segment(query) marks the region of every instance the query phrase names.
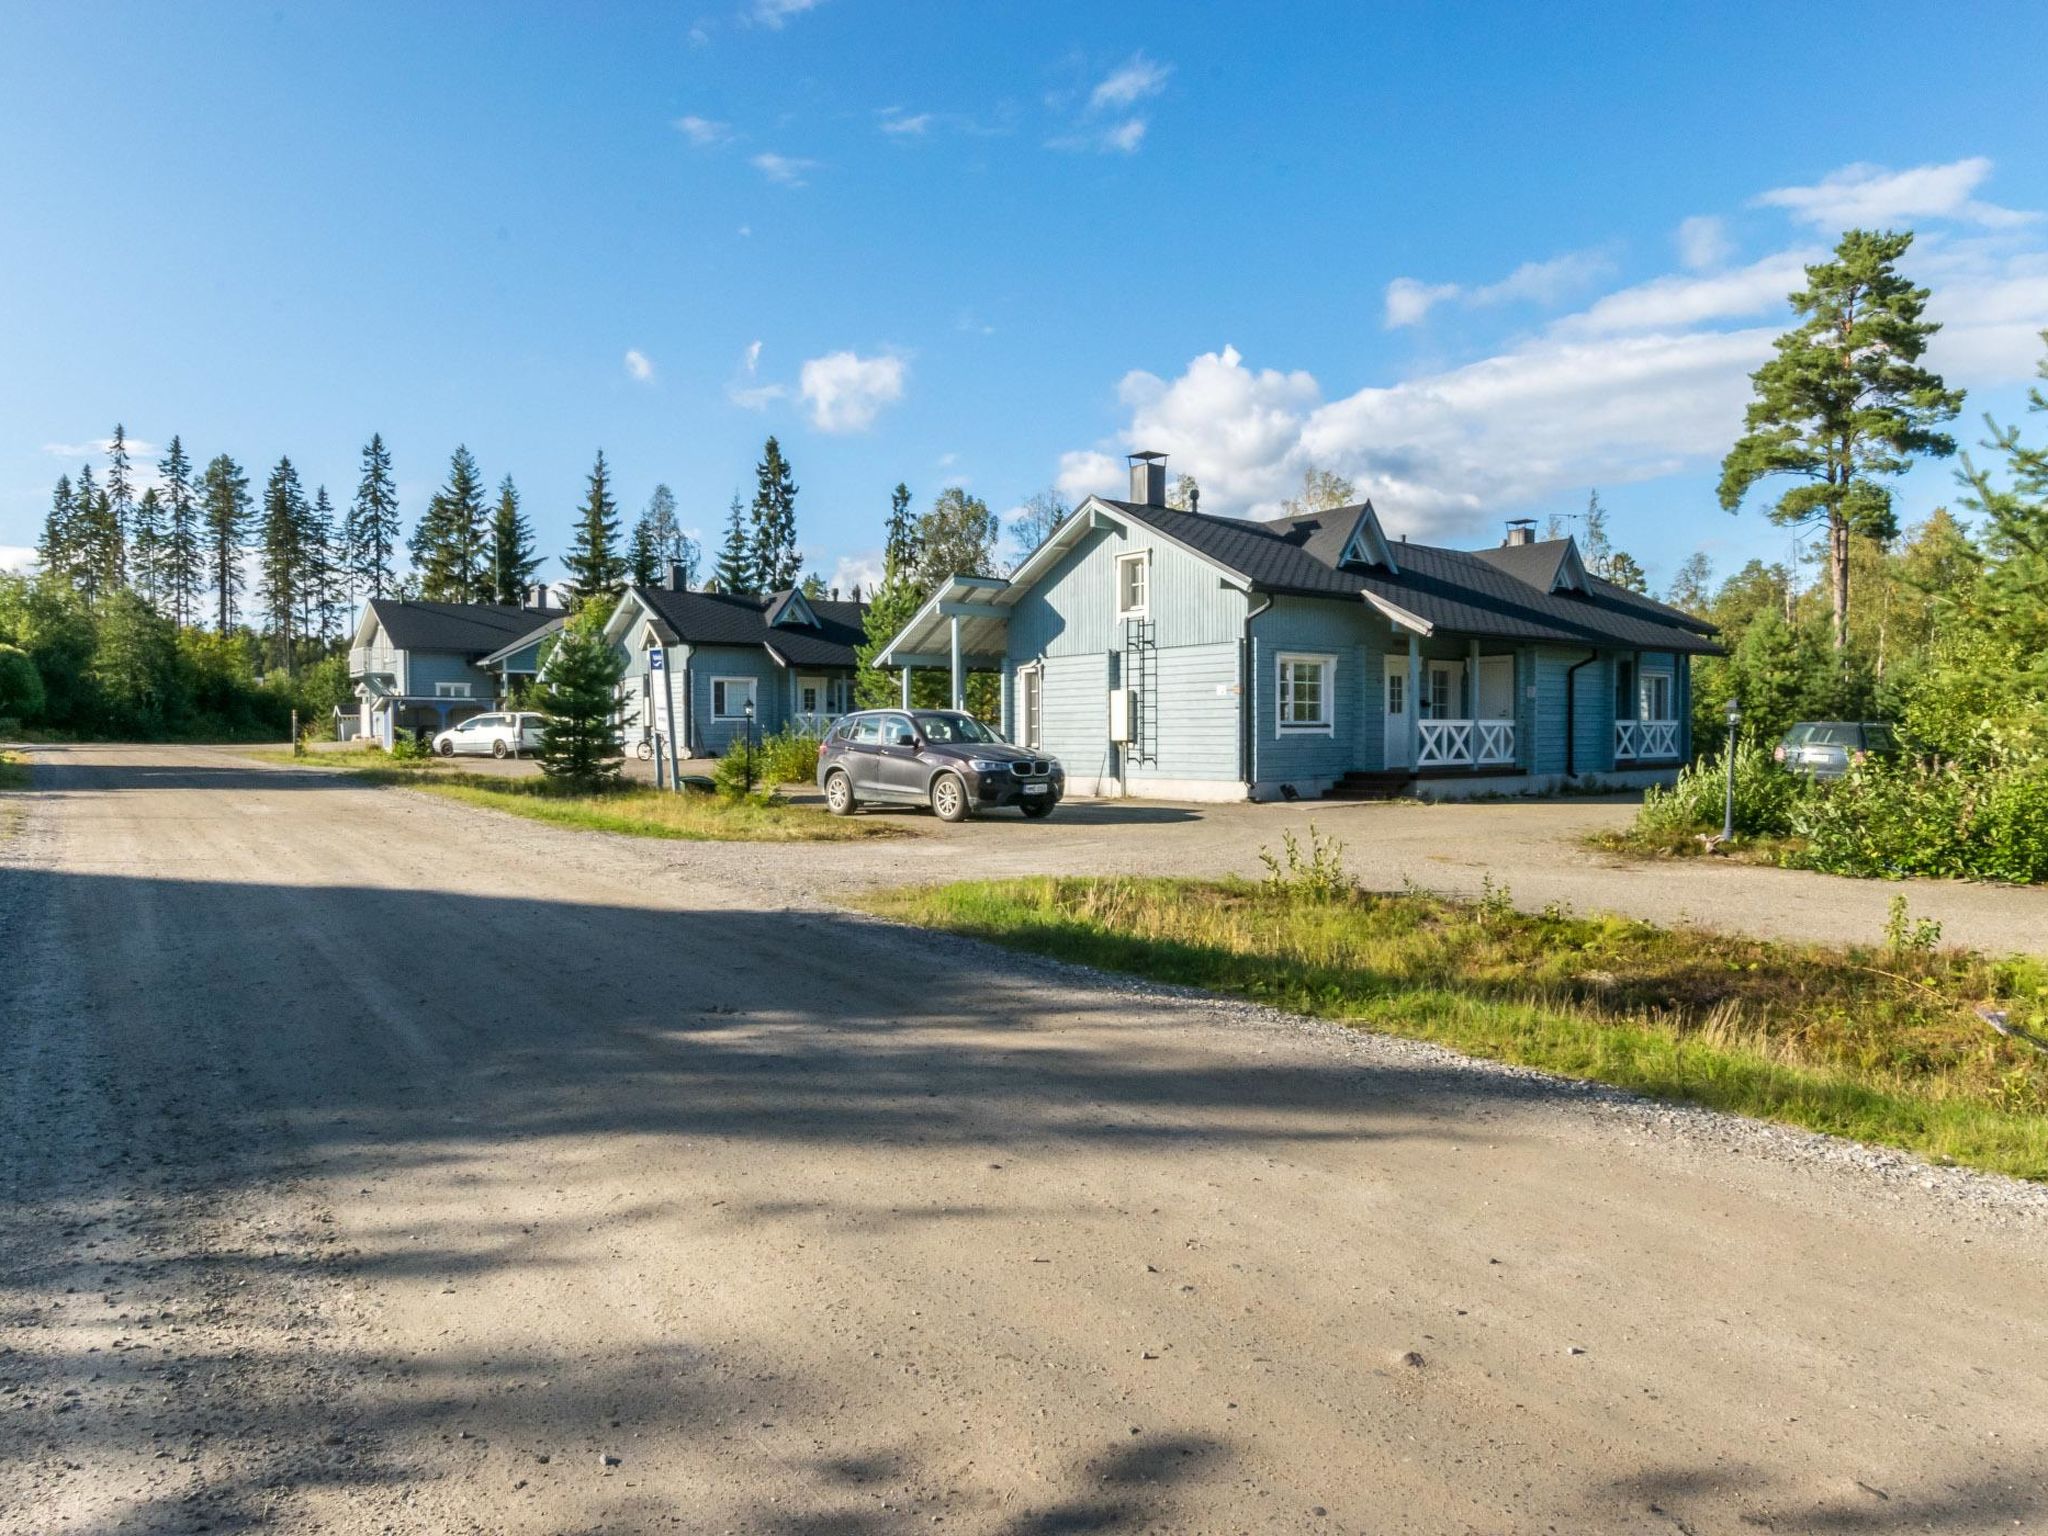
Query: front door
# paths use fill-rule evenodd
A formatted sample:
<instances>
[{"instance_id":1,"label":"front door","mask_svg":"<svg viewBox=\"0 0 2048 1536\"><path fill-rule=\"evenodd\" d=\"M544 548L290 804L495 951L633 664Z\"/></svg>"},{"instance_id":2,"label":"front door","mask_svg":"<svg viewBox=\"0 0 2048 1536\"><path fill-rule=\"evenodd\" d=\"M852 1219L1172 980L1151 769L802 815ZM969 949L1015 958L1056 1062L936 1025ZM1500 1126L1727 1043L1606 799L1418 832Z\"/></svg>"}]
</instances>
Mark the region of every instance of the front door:
<instances>
[{"instance_id":1,"label":"front door","mask_svg":"<svg viewBox=\"0 0 2048 1536\"><path fill-rule=\"evenodd\" d=\"M1408 660L1405 655L1390 655L1385 658L1384 693L1385 735L1384 759L1387 769L1411 768L1409 713L1413 703L1409 698Z\"/></svg>"}]
</instances>

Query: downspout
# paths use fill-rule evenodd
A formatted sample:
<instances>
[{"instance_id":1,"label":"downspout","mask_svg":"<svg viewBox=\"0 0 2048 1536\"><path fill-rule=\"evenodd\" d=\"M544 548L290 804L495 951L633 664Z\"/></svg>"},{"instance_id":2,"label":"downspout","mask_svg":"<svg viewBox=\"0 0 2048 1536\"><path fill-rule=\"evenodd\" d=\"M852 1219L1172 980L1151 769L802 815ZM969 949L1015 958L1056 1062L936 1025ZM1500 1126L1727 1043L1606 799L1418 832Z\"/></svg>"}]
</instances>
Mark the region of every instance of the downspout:
<instances>
[{"instance_id":1,"label":"downspout","mask_svg":"<svg viewBox=\"0 0 2048 1536\"><path fill-rule=\"evenodd\" d=\"M1566 777L1571 778L1576 776L1576 736L1575 725L1576 703L1576 675L1580 669L1599 660L1600 653L1596 650L1589 652L1588 657L1568 668L1566 678Z\"/></svg>"},{"instance_id":2,"label":"downspout","mask_svg":"<svg viewBox=\"0 0 2048 1536\"><path fill-rule=\"evenodd\" d=\"M1247 609L1239 648L1240 694L1240 771L1250 800L1254 786L1256 713L1255 698L1255 669L1253 663L1252 621L1273 607L1275 598L1269 593L1260 607Z\"/></svg>"}]
</instances>

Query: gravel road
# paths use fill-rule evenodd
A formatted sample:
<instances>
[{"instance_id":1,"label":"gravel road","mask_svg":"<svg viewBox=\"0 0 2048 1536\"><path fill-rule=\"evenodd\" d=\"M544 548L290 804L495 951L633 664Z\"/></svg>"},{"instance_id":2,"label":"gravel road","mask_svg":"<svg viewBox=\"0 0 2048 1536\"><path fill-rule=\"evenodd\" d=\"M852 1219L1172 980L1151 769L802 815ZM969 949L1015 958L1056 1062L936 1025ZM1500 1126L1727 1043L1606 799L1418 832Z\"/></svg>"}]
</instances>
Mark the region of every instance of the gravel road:
<instances>
[{"instance_id":1,"label":"gravel road","mask_svg":"<svg viewBox=\"0 0 2048 1536\"><path fill-rule=\"evenodd\" d=\"M0 797L0 1531L647 1532L1991 1532L2048 1525L2048 1202L2042 1191L1127 983L852 917L828 903L854 849L694 847L594 837L197 748L39 751L32 793ZM967 873L952 835L887 844L891 866Z\"/></svg>"}]
</instances>

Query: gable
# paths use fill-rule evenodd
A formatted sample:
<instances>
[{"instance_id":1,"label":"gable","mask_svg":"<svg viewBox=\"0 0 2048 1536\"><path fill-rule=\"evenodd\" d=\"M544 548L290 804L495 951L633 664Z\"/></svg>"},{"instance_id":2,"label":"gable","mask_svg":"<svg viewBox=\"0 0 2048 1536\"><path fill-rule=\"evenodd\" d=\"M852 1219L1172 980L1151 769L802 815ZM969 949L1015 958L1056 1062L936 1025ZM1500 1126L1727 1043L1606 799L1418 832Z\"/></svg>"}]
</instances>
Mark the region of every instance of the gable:
<instances>
[{"instance_id":1,"label":"gable","mask_svg":"<svg viewBox=\"0 0 2048 1536\"><path fill-rule=\"evenodd\" d=\"M772 600L765 616L765 623L771 627L800 626L817 629L819 619L800 589L793 588Z\"/></svg>"},{"instance_id":2,"label":"gable","mask_svg":"<svg viewBox=\"0 0 2048 1536\"><path fill-rule=\"evenodd\" d=\"M1392 573L1399 573L1392 549L1384 534L1371 503L1367 502L1362 506L1337 563L1341 567L1354 569L1378 567Z\"/></svg>"}]
</instances>

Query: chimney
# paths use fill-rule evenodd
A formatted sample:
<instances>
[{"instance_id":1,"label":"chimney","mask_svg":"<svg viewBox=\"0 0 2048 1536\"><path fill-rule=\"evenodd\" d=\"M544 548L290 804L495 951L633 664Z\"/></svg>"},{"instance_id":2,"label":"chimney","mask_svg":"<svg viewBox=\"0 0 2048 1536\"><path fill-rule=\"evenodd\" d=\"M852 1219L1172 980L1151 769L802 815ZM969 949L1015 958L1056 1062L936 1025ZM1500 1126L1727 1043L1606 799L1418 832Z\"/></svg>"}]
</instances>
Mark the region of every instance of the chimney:
<instances>
[{"instance_id":1,"label":"chimney","mask_svg":"<svg viewBox=\"0 0 2048 1536\"><path fill-rule=\"evenodd\" d=\"M667 585L669 590L679 592L687 590L687 571L683 561L671 560L669 564Z\"/></svg>"},{"instance_id":2,"label":"chimney","mask_svg":"<svg viewBox=\"0 0 2048 1536\"><path fill-rule=\"evenodd\" d=\"M1504 547L1512 547L1528 545L1535 542L1535 520L1530 518L1507 519L1507 532L1504 542Z\"/></svg>"},{"instance_id":3,"label":"chimney","mask_svg":"<svg viewBox=\"0 0 2048 1536\"><path fill-rule=\"evenodd\" d=\"M1148 450L1127 455L1130 471L1130 500L1133 504L1151 507L1164 507L1166 503L1166 455Z\"/></svg>"},{"instance_id":4,"label":"chimney","mask_svg":"<svg viewBox=\"0 0 2048 1536\"><path fill-rule=\"evenodd\" d=\"M548 605L548 586L544 583L535 583L528 586L526 606L530 609L545 609Z\"/></svg>"}]
</instances>

